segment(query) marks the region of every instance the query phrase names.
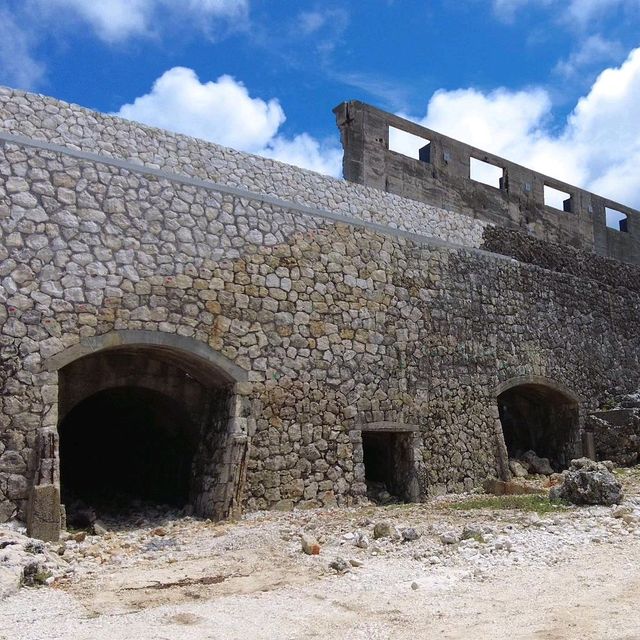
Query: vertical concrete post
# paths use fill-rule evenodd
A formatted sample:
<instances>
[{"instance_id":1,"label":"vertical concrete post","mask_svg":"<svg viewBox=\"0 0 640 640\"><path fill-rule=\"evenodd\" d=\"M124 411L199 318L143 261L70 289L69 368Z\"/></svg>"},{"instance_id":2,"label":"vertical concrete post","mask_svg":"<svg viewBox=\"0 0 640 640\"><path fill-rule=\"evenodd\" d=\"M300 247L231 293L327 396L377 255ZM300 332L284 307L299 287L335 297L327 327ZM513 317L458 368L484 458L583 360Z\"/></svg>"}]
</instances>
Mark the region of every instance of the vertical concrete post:
<instances>
[{"instance_id":1,"label":"vertical concrete post","mask_svg":"<svg viewBox=\"0 0 640 640\"><path fill-rule=\"evenodd\" d=\"M584 431L582 434L582 455L592 460L596 460L595 444L594 439L594 434L589 431Z\"/></svg>"},{"instance_id":2,"label":"vertical concrete post","mask_svg":"<svg viewBox=\"0 0 640 640\"><path fill-rule=\"evenodd\" d=\"M42 430L38 435L36 448L37 458L36 470L27 508L27 532L29 536L46 541L55 541L59 540L62 523L60 493L59 454L59 436L55 429L48 428Z\"/></svg>"},{"instance_id":3,"label":"vertical concrete post","mask_svg":"<svg viewBox=\"0 0 640 640\"><path fill-rule=\"evenodd\" d=\"M341 133L341 138L344 151L343 162L343 175L346 180L386 191L386 184L387 176L385 158L388 147L388 125L379 112L358 101L340 103L334 110L336 121Z\"/></svg>"}]
</instances>

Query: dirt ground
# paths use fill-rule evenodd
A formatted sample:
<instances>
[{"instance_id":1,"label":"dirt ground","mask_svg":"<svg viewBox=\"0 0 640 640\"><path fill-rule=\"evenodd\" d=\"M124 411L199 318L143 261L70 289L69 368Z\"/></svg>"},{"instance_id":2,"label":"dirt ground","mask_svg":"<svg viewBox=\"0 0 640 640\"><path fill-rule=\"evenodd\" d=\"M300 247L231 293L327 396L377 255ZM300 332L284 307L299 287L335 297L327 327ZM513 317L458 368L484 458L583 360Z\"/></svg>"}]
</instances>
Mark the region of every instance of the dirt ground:
<instances>
[{"instance_id":1,"label":"dirt ground","mask_svg":"<svg viewBox=\"0 0 640 640\"><path fill-rule=\"evenodd\" d=\"M623 476L627 495L623 507L564 508L539 515L529 509L469 508L468 497L446 497L426 504L294 512L250 514L237 523L212 523L189 519L153 519L77 542L72 539L57 546L68 572L50 586L24 589L0 603L0 637L4 640L76 639L80 640L283 639L328 638L358 640L419 638L478 639L638 639L640 635L640 493L637 472ZM322 548L316 557L301 552L301 533L317 538ZM389 522L393 535L376 540L372 534L375 523ZM348 568L340 573L329 565L340 557Z\"/></svg>"}]
</instances>

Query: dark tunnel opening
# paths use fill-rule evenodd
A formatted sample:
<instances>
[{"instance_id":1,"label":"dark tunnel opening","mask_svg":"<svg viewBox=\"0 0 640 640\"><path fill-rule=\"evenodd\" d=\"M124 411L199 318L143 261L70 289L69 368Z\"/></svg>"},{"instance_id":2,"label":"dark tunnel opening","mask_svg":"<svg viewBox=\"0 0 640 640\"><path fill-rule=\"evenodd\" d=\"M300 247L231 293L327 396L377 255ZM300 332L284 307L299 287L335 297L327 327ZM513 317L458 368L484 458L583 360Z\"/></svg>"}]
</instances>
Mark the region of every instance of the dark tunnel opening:
<instances>
[{"instance_id":1,"label":"dark tunnel opening","mask_svg":"<svg viewBox=\"0 0 640 640\"><path fill-rule=\"evenodd\" d=\"M100 391L82 401L69 412L59 426L60 442L61 481L64 501L68 504L79 501L97 508L121 508L141 501L180 507L188 503L192 476L192 463L197 444L196 428L183 405L176 400L157 391L138 387L122 387Z\"/></svg>"},{"instance_id":2,"label":"dark tunnel opening","mask_svg":"<svg viewBox=\"0 0 640 640\"><path fill-rule=\"evenodd\" d=\"M412 501L409 487L410 481L413 476L413 459L411 453L411 434L402 432L362 431L363 459L365 471L365 479L368 489L368 494L374 501L379 502L379 496L386 490L391 496L403 501Z\"/></svg>"},{"instance_id":3,"label":"dark tunnel opening","mask_svg":"<svg viewBox=\"0 0 640 640\"><path fill-rule=\"evenodd\" d=\"M523 384L504 391L498 398L499 415L502 426L506 448L510 459L519 459L526 451L533 451L540 457L548 458L554 470L559 471L567 467L572 455L573 440L578 426L578 403L554 389L540 384Z\"/></svg>"}]
</instances>

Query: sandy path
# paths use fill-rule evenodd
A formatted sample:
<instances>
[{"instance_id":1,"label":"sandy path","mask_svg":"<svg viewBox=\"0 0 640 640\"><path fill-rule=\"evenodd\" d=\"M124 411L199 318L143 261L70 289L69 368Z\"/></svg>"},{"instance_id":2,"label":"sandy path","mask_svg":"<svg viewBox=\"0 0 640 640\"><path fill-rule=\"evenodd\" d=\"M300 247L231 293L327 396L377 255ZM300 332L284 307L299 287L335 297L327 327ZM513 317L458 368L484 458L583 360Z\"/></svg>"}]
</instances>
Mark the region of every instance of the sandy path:
<instances>
[{"instance_id":1,"label":"sandy path","mask_svg":"<svg viewBox=\"0 0 640 640\"><path fill-rule=\"evenodd\" d=\"M554 566L497 566L484 576L466 568L430 566L407 558L376 557L347 575L315 575L284 567L267 572L268 557L263 568L215 585L181 586L165 589L161 600L147 599L142 589L138 601L117 598L128 579L119 582L107 581L102 590L89 587L85 593L74 587L73 593L55 589L24 590L0 606L0 637L13 640L72 639L85 640L129 640L136 638L171 640L210 638L238 640L329 638L357 640L362 639L412 638L570 639L640 638L640 541L634 537L623 545L593 543L584 545ZM138 586L148 577L137 574Z\"/></svg>"}]
</instances>

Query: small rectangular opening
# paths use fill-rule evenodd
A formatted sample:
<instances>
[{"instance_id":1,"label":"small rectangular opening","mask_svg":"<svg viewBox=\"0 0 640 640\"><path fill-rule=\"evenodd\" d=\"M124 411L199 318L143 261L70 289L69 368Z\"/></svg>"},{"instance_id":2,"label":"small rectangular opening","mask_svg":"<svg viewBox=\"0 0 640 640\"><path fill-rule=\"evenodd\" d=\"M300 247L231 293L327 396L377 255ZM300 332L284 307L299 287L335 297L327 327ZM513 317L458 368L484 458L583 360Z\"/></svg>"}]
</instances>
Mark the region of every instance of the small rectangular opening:
<instances>
[{"instance_id":1,"label":"small rectangular opening","mask_svg":"<svg viewBox=\"0 0 640 640\"><path fill-rule=\"evenodd\" d=\"M430 141L427 139L390 126L389 129L389 150L399 153L411 158L420 160L424 162L430 162Z\"/></svg>"},{"instance_id":2,"label":"small rectangular opening","mask_svg":"<svg viewBox=\"0 0 640 640\"><path fill-rule=\"evenodd\" d=\"M544 205L566 212L572 212L572 198L571 194L549 186L545 184L544 187Z\"/></svg>"},{"instance_id":3,"label":"small rectangular opening","mask_svg":"<svg viewBox=\"0 0 640 640\"><path fill-rule=\"evenodd\" d=\"M617 231L624 232L628 232L628 215L618 210L607 207L605 207L606 221L606 226Z\"/></svg>"},{"instance_id":4,"label":"small rectangular opening","mask_svg":"<svg viewBox=\"0 0 640 640\"><path fill-rule=\"evenodd\" d=\"M481 160L472 157L470 160L470 178L475 181L500 189L503 185L504 179L504 170L503 168Z\"/></svg>"},{"instance_id":5,"label":"small rectangular opening","mask_svg":"<svg viewBox=\"0 0 640 640\"><path fill-rule=\"evenodd\" d=\"M408 484L413 475L413 459L411 446L412 434L394 432L362 431L362 440L367 494L370 499L379 504L403 501L412 501L412 496Z\"/></svg>"}]
</instances>

